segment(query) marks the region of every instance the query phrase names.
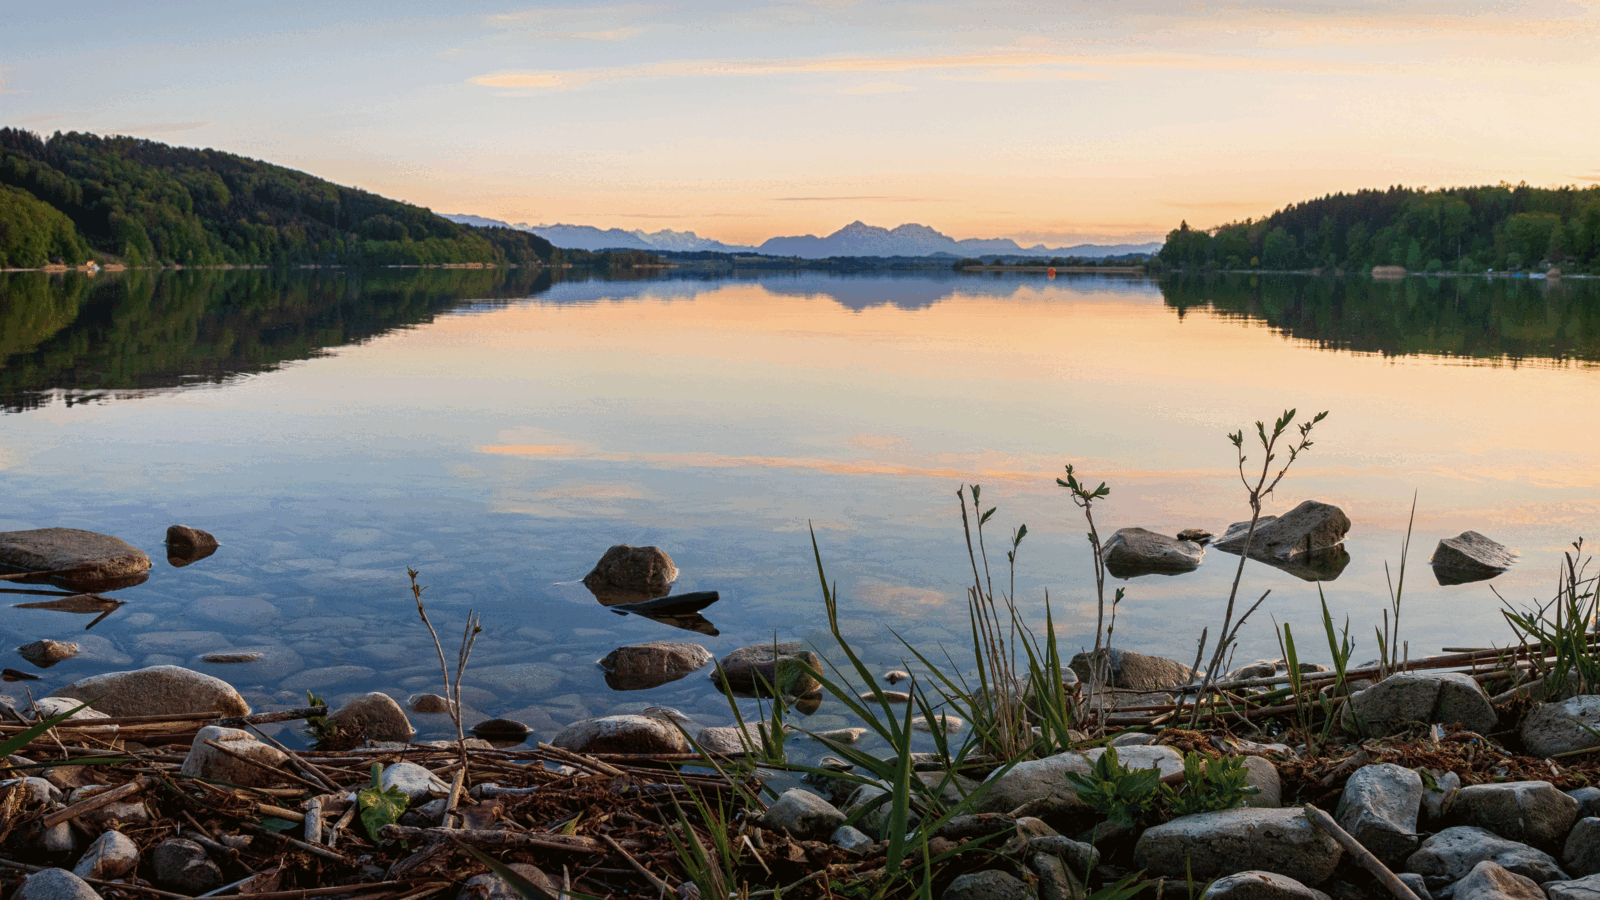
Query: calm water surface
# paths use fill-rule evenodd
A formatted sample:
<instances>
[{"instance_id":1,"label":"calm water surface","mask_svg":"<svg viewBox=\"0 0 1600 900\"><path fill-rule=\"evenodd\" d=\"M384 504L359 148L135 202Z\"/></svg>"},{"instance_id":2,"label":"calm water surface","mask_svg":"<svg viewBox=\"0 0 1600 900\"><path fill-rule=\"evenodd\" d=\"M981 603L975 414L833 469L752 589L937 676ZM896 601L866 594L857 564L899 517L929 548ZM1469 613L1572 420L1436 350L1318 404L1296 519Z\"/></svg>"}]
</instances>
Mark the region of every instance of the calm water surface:
<instances>
[{"instance_id":1,"label":"calm water surface","mask_svg":"<svg viewBox=\"0 0 1600 900\"><path fill-rule=\"evenodd\" d=\"M1548 597L1561 551L1600 520L1600 290L1591 282L1168 278L803 274L721 279L557 280L522 272L386 271L369 273L187 272L105 279L0 276L0 530L62 526L116 533L158 560L148 583L116 594L129 603L87 631L89 617L6 607L0 622L5 648L44 637L80 641L86 652L26 686L37 695L93 672L161 663L187 664L233 681L259 709L376 689L404 696L440 687L430 644L408 597L406 567L419 569L431 612L448 635L476 608L487 626L466 680L472 715L521 718L545 737L576 718L665 703L714 725L732 718L702 673L645 692L610 691L594 661L617 645L652 640L698 640L717 654L776 637L828 642L807 524L842 595L843 628L872 665L901 666L897 633L926 652L964 647L967 563L955 490L982 483L994 551L1018 523L1028 524L1015 575L1019 603L1040 622L1047 590L1066 647L1093 642L1092 578L1080 516L1054 482L1066 462L1113 491L1096 511L1100 528L1221 529L1249 514L1225 434L1290 407L1330 414L1266 509L1276 514L1312 497L1340 505L1353 519L1347 567L1323 586L1336 617L1349 616L1361 660L1376 655L1371 632L1387 602L1385 562L1397 568L1413 492L1418 502L1401 629L1413 656L1508 639L1490 583L1512 601ZM1236 558L1213 550L1195 574L1129 580L1115 630L1120 646L1189 659L1200 629L1217 622ZM578 581L613 543L661 545L683 571L676 591L719 590L723 599L705 612L721 634L707 637L601 608ZM1251 562L1244 592L1273 594L1241 636L1240 660L1278 656L1270 620L1317 627L1317 585ZM1438 539L1476 529L1518 550L1519 565L1493 582L1440 587L1425 564ZM225 544L216 555L181 570L167 566L161 540L174 522L210 530ZM249 665L204 665L200 654L254 648L266 657ZM840 709L825 704L809 726L847 725ZM415 716L425 736L443 736L444 717Z\"/></svg>"}]
</instances>

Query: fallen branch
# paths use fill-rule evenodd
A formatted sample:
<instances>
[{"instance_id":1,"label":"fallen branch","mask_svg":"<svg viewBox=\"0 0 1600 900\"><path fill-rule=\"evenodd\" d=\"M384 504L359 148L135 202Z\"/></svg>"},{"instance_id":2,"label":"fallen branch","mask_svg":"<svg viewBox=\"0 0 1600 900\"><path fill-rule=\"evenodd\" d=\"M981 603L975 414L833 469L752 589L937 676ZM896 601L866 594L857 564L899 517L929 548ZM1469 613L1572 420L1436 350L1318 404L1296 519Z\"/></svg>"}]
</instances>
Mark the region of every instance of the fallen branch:
<instances>
[{"instance_id":1,"label":"fallen branch","mask_svg":"<svg viewBox=\"0 0 1600 900\"><path fill-rule=\"evenodd\" d=\"M1311 823L1331 837L1384 885L1387 890L1398 900L1421 900L1409 887L1324 811L1309 803L1304 806L1305 815Z\"/></svg>"}]
</instances>

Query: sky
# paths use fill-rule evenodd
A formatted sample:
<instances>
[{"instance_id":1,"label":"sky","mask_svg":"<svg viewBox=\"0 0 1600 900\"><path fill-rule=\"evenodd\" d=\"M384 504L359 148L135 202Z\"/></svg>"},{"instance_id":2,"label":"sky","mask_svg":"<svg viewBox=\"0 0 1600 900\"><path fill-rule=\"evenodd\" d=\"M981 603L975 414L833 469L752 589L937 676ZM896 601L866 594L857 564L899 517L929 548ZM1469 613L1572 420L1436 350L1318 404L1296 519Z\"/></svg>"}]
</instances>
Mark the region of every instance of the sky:
<instances>
[{"instance_id":1,"label":"sky","mask_svg":"<svg viewBox=\"0 0 1600 900\"><path fill-rule=\"evenodd\" d=\"M1522 181L1541 186L1600 183L1600 1L1269 0L1270 4L1134 0L951 2L526 3L343 0L242 5L176 0L42 4L11 0L0 35L0 127L124 134L252 156L433 209L520 222L686 231L732 243L835 230L856 219L887 227L917 221L957 238L1013 237L1028 245L1157 240L1181 221L1205 228L1329 193L1398 184L1433 187Z\"/></svg>"}]
</instances>

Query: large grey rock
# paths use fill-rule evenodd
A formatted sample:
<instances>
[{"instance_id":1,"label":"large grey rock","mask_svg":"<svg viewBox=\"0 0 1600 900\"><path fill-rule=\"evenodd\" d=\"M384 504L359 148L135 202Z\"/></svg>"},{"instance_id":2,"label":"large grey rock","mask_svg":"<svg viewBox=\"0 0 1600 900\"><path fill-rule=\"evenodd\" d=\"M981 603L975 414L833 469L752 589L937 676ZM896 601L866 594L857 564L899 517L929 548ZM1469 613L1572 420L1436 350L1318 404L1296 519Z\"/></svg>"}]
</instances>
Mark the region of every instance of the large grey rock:
<instances>
[{"instance_id":1,"label":"large grey rock","mask_svg":"<svg viewBox=\"0 0 1600 900\"><path fill-rule=\"evenodd\" d=\"M1104 748L1095 748L1086 752L1068 751L1039 759L1020 762L1008 770L997 769L985 780L986 790L974 806L974 813L1009 813L1029 803L1043 801L1062 808L1084 806L1075 789L1066 777L1068 772L1087 776L1095 762L1106 752ZM1131 769L1157 768L1163 777L1183 772L1183 756L1171 747L1156 745L1116 747L1118 762Z\"/></svg>"},{"instance_id":2,"label":"large grey rock","mask_svg":"<svg viewBox=\"0 0 1600 900\"><path fill-rule=\"evenodd\" d=\"M1441 539L1430 561L1441 583L1462 583L1491 577L1511 568L1517 555L1504 546L1474 531L1466 531L1454 538Z\"/></svg>"},{"instance_id":3,"label":"large grey rock","mask_svg":"<svg viewBox=\"0 0 1600 900\"><path fill-rule=\"evenodd\" d=\"M151 566L149 556L117 537L78 529L62 528L47 528L27 531L0 532L0 574L70 571L52 575L37 575L19 580L25 584L50 584L66 590L83 593L114 590L139 584L148 579Z\"/></svg>"},{"instance_id":4,"label":"large grey rock","mask_svg":"<svg viewBox=\"0 0 1600 900\"><path fill-rule=\"evenodd\" d=\"M171 839L160 844L151 852L151 867L155 882L166 889L193 896L215 889L223 884L223 877L219 867L207 855L205 849L195 842L183 839Z\"/></svg>"},{"instance_id":5,"label":"large grey rock","mask_svg":"<svg viewBox=\"0 0 1600 900\"><path fill-rule=\"evenodd\" d=\"M119 831L112 830L106 832L93 842L74 868L73 874L85 879L108 880L119 878L137 868L140 857L138 846L134 842Z\"/></svg>"},{"instance_id":6,"label":"large grey rock","mask_svg":"<svg viewBox=\"0 0 1600 900\"><path fill-rule=\"evenodd\" d=\"M725 684L735 692L754 693L760 691L763 684L789 695L798 696L817 690L820 685L811 674L821 674L821 660L814 651L807 650L801 642L787 642L779 644L757 644L732 651L723 658L711 675L712 680ZM788 683L780 685L780 679Z\"/></svg>"},{"instance_id":7,"label":"large grey rock","mask_svg":"<svg viewBox=\"0 0 1600 900\"><path fill-rule=\"evenodd\" d=\"M798 789L789 789L768 807L759 820L763 828L786 831L794 837L803 840L823 840L845 824L846 816L832 804L817 795Z\"/></svg>"},{"instance_id":8,"label":"large grey rock","mask_svg":"<svg viewBox=\"0 0 1600 900\"><path fill-rule=\"evenodd\" d=\"M1582 750L1600 746L1600 738L1587 729L1600 728L1600 695L1580 695L1558 702L1539 704L1529 711L1521 726L1521 734L1526 752L1537 757L1550 757L1560 753Z\"/></svg>"},{"instance_id":9,"label":"large grey rock","mask_svg":"<svg viewBox=\"0 0 1600 900\"><path fill-rule=\"evenodd\" d=\"M215 712L223 716L247 715L252 710L232 686L218 678L175 665L160 665L137 670L106 673L85 678L54 691L50 696L91 701L94 709L109 716L142 716L175 715Z\"/></svg>"},{"instance_id":10,"label":"large grey rock","mask_svg":"<svg viewBox=\"0 0 1600 900\"><path fill-rule=\"evenodd\" d=\"M1193 680L1195 673L1191 667L1174 660L1112 648L1100 651L1109 661L1109 678L1105 687L1142 691L1159 691L1186 684ZM1068 665L1083 684L1090 681L1093 652L1075 654Z\"/></svg>"},{"instance_id":11,"label":"large grey rock","mask_svg":"<svg viewBox=\"0 0 1600 900\"><path fill-rule=\"evenodd\" d=\"M208 725L198 731L180 771L184 776L204 778L249 787L266 786L288 780L287 776L275 776L273 772L243 761L211 746L209 741L225 747L233 753L280 771L286 771L287 754L256 739L252 734L243 730Z\"/></svg>"},{"instance_id":12,"label":"large grey rock","mask_svg":"<svg viewBox=\"0 0 1600 900\"><path fill-rule=\"evenodd\" d=\"M456 900L525 900L520 892L499 876L491 872L478 875L466 880ZM542 889L551 897L564 897L559 884L535 865L527 863L510 863L507 867Z\"/></svg>"},{"instance_id":13,"label":"large grey rock","mask_svg":"<svg viewBox=\"0 0 1600 900\"><path fill-rule=\"evenodd\" d=\"M1256 558L1287 560L1341 544L1350 527L1350 520L1342 510L1330 504L1308 500L1281 516L1261 516L1250 542L1249 555ZM1233 553L1242 553L1250 522L1233 523L1212 545L1218 549Z\"/></svg>"},{"instance_id":14,"label":"large grey rock","mask_svg":"<svg viewBox=\"0 0 1600 900\"><path fill-rule=\"evenodd\" d=\"M1342 853L1338 843L1311 824L1300 809L1255 809L1243 808L1186 816L1145 830L1135 846L1135 864L1151 875L1206 877L1249 870L1262 870L1288 876L1311 886L1321 883L1333 873Z\"/></svg>"},{"instance_id":15,"label":"large grey rock","mask_svg":"<svg viewBox=\"0 0 1600 900\"><path fill-rule=\"evenodd\" d=\"M1509 840L1541 847L1558 847L1572 828L1577 815L1578 802L1546 781L1527 781L1476 785L1463 788L1456 795L1446 816L1448 824L1481 827Z\"/></svg>"},{"instance_id":16,"label":"large grey rock","mask_svg":"<svg viewBox=\"0 0 1600 900\"><path fill-rule=\"evenodd\" d=\"M1578 820L1572 828L1565 841L1562 857L1562 865L1568 873L1577 876L1588 876L1600 874L1600 818L1589 817Z\"/></svg>"},{"instance_id":17,"label":"large grey rock","mask_svg":"<svg viewBox=\"0 0 1600 900\"><path fill-rule=\"evenodd\" d=\"M1488 696L1471 677L1460 673L1400 673L1389 677L1352 696L1345 717L1346 726L1372 736L1386 736L1417 724L1461 724L1473 732L1487 733L1496 727L1498 719Z\"/></svg>"},{"instance_id":18,"label":"large grey rock","mask_svg":"<svg viewBox=\"0 0 1600 900\"><path fill-rule=\"evenodd\" d=\"M1282 806L1282 796L1281 777L1275 765L1269 760L1260 756L1249 755L1242 758L1245 767L1247 784L1256 788L1257 792L1246 797L1244 806L1252 808L1278 808Z\"/></svg>"},{"instance_id":19,"label":"large grey rock","mask_svg":"<svg viewBox=\"0 0 1600 900\"><path fill-rule=\"evenodd\" d=\"M1454 885L1452 895L1455 900L1546 900L1545 894L1538 884L1525 876L1511 872L1491 861L1486 860L1477 864L1468 875Z\"/></svg>"},{"instance_id":20,"label":"large grey rock","mask_svg":"<svg viewBox=\"0 0 1600 900\"><path fill-rule=\"evenodd\" d=\"M1287 876L1267 871L1245 871L1218 878L1206 889L1201 900L1329 900L1328 895Z\"/></svg>"},{"instance_id":21,"label":"large grey rock","mask_svg":"<svg viewBox=\"0 0 1600 900\"><path fill-rule=\"evenodd\" d=\"M1194 570L1200 565L1204 554L1204 548L1195 542L1173 538L1140 528L1123 528L1114 533L1102 546L1101 555L1108 571L1116 577L1123 578L1155 573L1172 574Z\"/></svg>"},{"instance_id":22,"label":"large grey rock","mask_svg":"<svg viewBox=\"0 0 1600 900\"><path fill-rule=\"evenodd\" d=\"M625 545L614 545L607 550L591 572L584 577L583 584L598 596L613 593L648 595L645 599L666 595L679 574L669 555L655 546L636 547Z\"/></svg>"},{"instance_id":23,"label":"large grey rock","mask_svg":"<svg viewBox=\"0 0 1600 900\"><path fill-rule=\"evenodd\" d=\"M1405 869L1423 876L1431 889L1437 890L1462 879L1480 862L1489 860L1511 871L1528 877L1538 882L1567 879L1567 875L1549 854L1524 844L1502 838L1482 828L1467 826L1449 827L1424 840L1418 850L1405 862Z\"/></svg>"},{"instance_id":24,"label":"large grey rock","mask_svg":"<svg viewBox=\"0 0 1600 900\"><path fill-rule=\"evenodd\" d=\"M1600 875L1592 875L1584 878L1564 881L1545 882L1541 886L1549 900L1600 900Z\"/></svg>"},{"instance_id":25,"label":"large grey rock","mask_svg":"<svg viewBox=\"0 0 1600 900\"><path fill-rule=\"evenodd\" d=\"M677 680L709 663L714 658L710 652L697 644L661 641L618 647L598 662L605 671L607 684L614 689L625 690L646 689Z\"/></svg>"},{"instance_id":26,"label":"large grey rock","mask_svg":"<svg viewBox=\"0 0 1600 900\"><path fill-rule=\"evenodd\" d=\"M672 720L640 715L615 715L581 720L570 725L554 737L551 742L554 746L579 752L643 754L662 753L670 754L691 752L690 743Z\"/></svg>"},{"instance_id":27,"label":"large grey rock","mask_svg":"<svg viewBox=\"0 0 1600 900\"><path fill-rule=\"evenodd\" d=\"M432 797L447 794L450 786L423 766L408 762L397 762L384 769L380 777L380 786L385 789L395 788L405 794L410 805L416 805L420 802L425 802Z\"/></svg>"},{"instance_id":28,"label":"large grey rock","mask_svg":"<svg viewBox=\"0 0 1600 900\"><path fill-rule=\"evenodd\" d=\"M45 639L37 641L18 647L16 652L29 662L41 668L47 668L77 655L81 650L79 643L58 641Z\"/></svg>"},{"instance_id":29,"label":"large grey rock","mask_svg":"<svg viewBox=\"0 0 1600 900\"><path fill-rule=\"evenodd\" d=\"M1361 767L1348 778L1335 813L1337 822L1369 851L1391 866L1409 856L1418 847L1417 824L1423 793L1423 781L1415 771L1398 765L1385 763Z\"/></svg>"},{"instance_id":30,"label":"large grey rock","mask_svg":"<svg viewBox=\"0 0 1600 900\"><path fill-rule=\"evenodd\" d=\"M100 895L80 877L63 869L51 868L28 875L13 895L13 900L100 900Z\"/></svg>"},{"instance_id":31,"label":"large grey rock","mask_svg":"<svg viewBox=\"0 0 1600 900\"><path fill-rule=\"evenodd\" d=\"M336 710L327 717L327 724L337 729L342 735L363 737L368 740L409 742L416 733L400 705L391 697L381 692L371 692L352 699Z\"/></svg>"},{"instance_id":32,"label":"large grey rock","mask_svg":"<svg viewBox=\"0 0 1600 900\"><path fill-rule=\"evenodd\" d=\"M942 900L1030 900L1036 896L1034 890L1011 874L998 870L986 870L960 875L951 882L942 895Z\"/></svg>"}]
</instances>

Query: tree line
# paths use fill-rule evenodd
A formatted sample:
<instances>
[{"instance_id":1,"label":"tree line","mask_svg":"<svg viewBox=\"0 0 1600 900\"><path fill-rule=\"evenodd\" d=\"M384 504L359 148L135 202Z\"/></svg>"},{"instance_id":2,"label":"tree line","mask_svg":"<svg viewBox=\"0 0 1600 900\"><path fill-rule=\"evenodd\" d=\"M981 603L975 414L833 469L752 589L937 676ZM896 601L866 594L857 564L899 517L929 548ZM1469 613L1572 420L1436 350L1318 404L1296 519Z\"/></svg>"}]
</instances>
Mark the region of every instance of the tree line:
<instances>
[{"instance_id":1,"label":"tree line","mask_svg":"<svg viewBox=\"0 0 1600 900\"><path fill-rule=\"evenodd\" d=\"M56 258L76 266L90 255L131 265L324 265L543 264L594 261L590 253L558 250L538 235L507 228L479 228L452 223L422 208L316 178L305 173L219 151L176 147L141 139L58 132L47 140L25 129L0 128L0 267L38 267Z\"/></svg>"},{"instance_id":2,"label":"tree line","mask_svg":"<svg viewBox=\"0 0 1600 900\"><path fill-rule=\"evenodd\" d=\"M1400 266L1410 271L1479 273L1487 271L1541 271L1555 266L1569 272L1600 272L1600 187L1537 188L1503 183L1496 185L1433 190L1399 187L1334 194L1286 207L1264 218L1228 223L1208 230L1191 228L1186 221L1169 233L1158 258L1164 267L1287 270L1320 268L1363 271L1375 266Z\"/></svg>"}]
</instances>

